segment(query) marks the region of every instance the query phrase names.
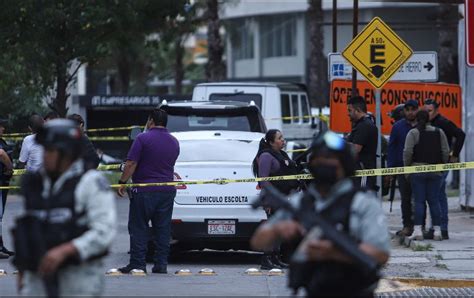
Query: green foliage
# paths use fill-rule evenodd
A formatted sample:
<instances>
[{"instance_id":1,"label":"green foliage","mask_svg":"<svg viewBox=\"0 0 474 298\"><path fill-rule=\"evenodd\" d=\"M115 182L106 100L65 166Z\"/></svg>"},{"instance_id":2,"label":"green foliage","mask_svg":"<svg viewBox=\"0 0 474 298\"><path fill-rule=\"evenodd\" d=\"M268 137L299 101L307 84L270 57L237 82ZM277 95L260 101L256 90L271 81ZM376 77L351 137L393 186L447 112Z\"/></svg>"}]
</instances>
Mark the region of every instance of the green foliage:
<instances>
[{"instance_id":1,"label":"green foliage","mask_svg":"<svg viewBox=\"0 0 474 298\"><path fill-rule=\"evenodd\" d=\"M0 0L0 50L1 54L0 59L0 95L3 100L10 93L25 92L28 98L40 98L51 91L52 99L51 105L63 116L67 111L66 102L69 95L66 91L80 65L86 63L92 66L105 57L112 55L130 65L133 61L129 59L136 52L136 46L142 42L149 33L159 31L168 19L175 17L184 6L184 0L104 0L100 1L88 0L20 0L14 1ZM5 71L12 67L15 68L15 72ZM13 65L8 65L10 61L14 61Z\"/></svg>"}]
</instances>

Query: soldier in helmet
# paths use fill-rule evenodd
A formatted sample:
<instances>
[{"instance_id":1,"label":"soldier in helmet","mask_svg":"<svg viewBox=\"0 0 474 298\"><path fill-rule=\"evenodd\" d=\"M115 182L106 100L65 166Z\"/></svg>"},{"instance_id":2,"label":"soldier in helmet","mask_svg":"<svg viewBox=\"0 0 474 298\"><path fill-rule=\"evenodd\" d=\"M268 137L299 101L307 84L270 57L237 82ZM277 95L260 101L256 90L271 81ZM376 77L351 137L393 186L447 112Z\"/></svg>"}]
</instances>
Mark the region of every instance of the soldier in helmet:
<instances>
[{"instance_id":1,"label":"soldier in helmet","mask_svg":"<svg viewBox=\"0 0 474 298\"><path fill-rule=\"evenodd\" d=\"M355 173L356 165L355 156L350 146L341 138L332 132L327 132L314 140L308 166L313 178L312 182L303 193L297 193L288 199L298 207L310 198L313 210L337 229L350 235L358 244L359 250L371 257L380 265L386 264L389 256L390 240L384 216L379 202L373 192L361 189L349 178ZM372 296L378 280L378 274L374 272L366 272L347 255L335 247L333 243L323 238L308 239L308 244L304 249L307 256L308 264L314 264L305 274L305 287L309 297L318 296L322 297L331 296ZM300 223L294 220L287 210L280 210L258 229L251 240L251 245L256 249L264 249L272 246L276 241L296 239L305 236L307 232ZM290 275L293 267L290 263Z\"/></svg>"},{"instance_id":2,"label":"soldier in helmet","mask_svg":"<svg viewBox=\"0 0 474 298\"><path fill-rule=\"evenodd\" d=\"M44 147L43 166L38 172L29 172L22 178L21 191L25 204L25 215L17 219L14 235L16 253L14 263L20 271L20 283L21 293L25 295L72 296L99 296L103 289L103 271L101 259L105 256L116 232L116 216L114 194L110 189L108 181L98 171L85 169L82 158L81 131L73 121L62 119L56 119L47 122L37 133L36 141Z\"/></svg>"}]
</instances>

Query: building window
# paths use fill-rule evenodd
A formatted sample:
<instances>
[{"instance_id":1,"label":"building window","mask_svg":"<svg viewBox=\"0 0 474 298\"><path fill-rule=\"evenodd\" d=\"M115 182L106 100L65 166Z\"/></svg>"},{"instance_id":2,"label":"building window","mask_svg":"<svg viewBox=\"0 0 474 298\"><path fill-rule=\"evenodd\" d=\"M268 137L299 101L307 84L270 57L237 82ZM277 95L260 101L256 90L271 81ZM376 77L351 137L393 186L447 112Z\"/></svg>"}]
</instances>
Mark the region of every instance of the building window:
<instances>
[{"instance_id":1,"label":"building window","mask_svg":"<svg viewBox=\"0 0 474 298\"><path fill-rule=\"evenodd\" d=\"M296 33L297 31L296 16L292 15L277 15L262 18L262 31L263 57L272 57L293 56L297 56L296 47Z\"/></svg>"},{"instance_id":2,"label":"building window","mask_svg":"<svg viewBox=\"0 0 474 298\"><path fill-rule=\"evenodd\" d=\"M232 32L232 43L233 49L235 53L234 55L236 60L250 59L254 59L254 35L252 30L251 21L246 19L245 21L236 23L233 31Z\"/></svg>"},{"instance_id":3,"label":"building window","mask_svg":"<svg viewBox=\"0 0 474 298\"><path fill-rule=\"evenodd\" d=\"M301 103L303 118L303 123L309 123L310 121L310 116L309 107L306 95L301 95Z\"/></svg>"},{"instance_id":4,"label":"building window","mask_svg":"<svg viewBox=\"0 0 474 298\"><path fill-rule=\"evenodd\" d=\"M295 123L300 123L301 121L301 116L299 106L299 96L297 95L291 95L292 109L292 118L293 116L292 122Z\"/></svg>"}]
</instances>

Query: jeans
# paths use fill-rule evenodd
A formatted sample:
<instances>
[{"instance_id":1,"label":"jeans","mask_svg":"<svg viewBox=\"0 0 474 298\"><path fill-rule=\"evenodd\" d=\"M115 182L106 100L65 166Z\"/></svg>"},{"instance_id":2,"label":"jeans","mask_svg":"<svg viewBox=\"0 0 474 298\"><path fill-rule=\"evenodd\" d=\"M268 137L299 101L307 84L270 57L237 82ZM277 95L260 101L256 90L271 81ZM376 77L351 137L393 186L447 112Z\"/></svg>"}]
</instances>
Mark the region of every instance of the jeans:
<instances>
[{"instance_id":1,"label":"jeans","mask_svg":"<svg viewBox=\"0 0 474 298\"><path fill-rule=\"evenodd\" d=\"M446 191L446 178L449 172L445 171L444 173L443 171L442 181L439 192L439 200L441 215L441 230L447 231L448 229L448 205Z\"/></svg>"},{"instance_id":2,"label":"jeans","mask_svg":"<svg viewBox=\"0 0 474 298\"><path fill-rule=\"evenodd\" d=\"M411 187L410 182L405 175L398 175L397 177L401 199L401 207L403 227L413 227L414 223L413 222L413 208L412 191Z\"/></svg>"},{"instance_id":3,"label":"jeans","mask_svg":"<svg viewBox=\"0 0 474 298\"><path fill-rule=\"evenodd\" d=\"M414 225L423 225L424 223L425 204L428 203L433 226L440 226L441 220L441 213L439 201L439 191L442 181L442 176L432 173L420 173L410 175L412 190L415 200L415 212Z\"/></svg>"},{"instance_id":4,"label":"jeans","mask_svg":"<svg viewBox=\"0 0 474 298\"><path fill-rule=\"evenodd\" d=\"M162 266L166 266L168 262L168 257L170 248L171 226L171 222L174 199L176 195L176 191L170 192L148 192L134 193L130 201L129 217L128 228L130 236L130 265L136 269L146 269L146 254L149 237L149 228L148 224L151 220L154 240L156 248L154 259L155 265Z\"/></svg>"}]
</instances>

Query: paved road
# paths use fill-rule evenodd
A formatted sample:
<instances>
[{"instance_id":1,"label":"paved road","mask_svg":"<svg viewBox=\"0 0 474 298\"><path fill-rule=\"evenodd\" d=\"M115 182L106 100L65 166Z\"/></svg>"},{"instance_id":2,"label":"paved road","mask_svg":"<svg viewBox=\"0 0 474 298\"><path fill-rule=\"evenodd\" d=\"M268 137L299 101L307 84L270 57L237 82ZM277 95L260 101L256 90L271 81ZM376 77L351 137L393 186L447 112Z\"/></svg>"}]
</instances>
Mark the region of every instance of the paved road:
<instances>
[{"instance_id":1,"label":"paved road","mask_svg":"<svg viewBox=\"0 0 474 298\"><path fill-rule=\"evenodd\" d=\"M236 295L243 296L263 296L286 295L290 293L286 288L286 276L249 276L245 274L245 270L252 267L258 267L260 255L254 252L236 251L225 252L215 251L196 251L194 252L187 252L171 259L167 275L149 273L146 277L131 276L105 277L106 281L105 295L115 296L174 295L232 296ZM129 255L127 254L129 243L126 223L128 216L128 200L121 199L117 201L120 222L118 235L115 240L110 254L105 261L105 269L120 267L128 262ZM0 277L0 296L15 295L15 276L11 274L14 269L7 260L0 260L0 269L5 269L9 274L4 277ZM20 213L20 202L14 197L8 203L5 221L8 227L3 231L8 231L13 223L13 218ZM202 268L213 268L217 274L213 276L201 276L196 274ZM190 269L194 274L190 276L177 276L172 273L183 268ZM6 241L8 247L12 247L10 238L7 234ZM148 264L148 272L151 272L152 264Z\"/></svg>"},{"instance_id":2,"label":"paved road","mask_svg":"<svg viewBox=\"0 0 474 298\"><path fill-rule=\"evenodd\" d=\"M188 252L172 259L168 269L169 274L165 275L150 274L145 277L126 276L114 277L106 277L106 285L105 294L109 296L151 295L224 296L287 296L291 293L286 287L286 276L249 276L244 274L245 270L251 267L258 267L259 259L259 253L241 251L235 252L204 251L202 252ZM388 265L384 268L383 273L385 277L420 277L456 279L472 278L472 254L474 250L472 246L474 235L472 231L472 219L467 213L456 211L456 200L449 200L453 207L450 216L450 222L452 229L452 239L448 241L436 242L428 241L434 246L433 251L416 251L402 246L394 245L391 258ZM128 217L128 200L121 199L117 201L120 222L118 235L114 243L110 254L105 261L105 270L125 265L128 261L128 248L129 244L126 224ZM20 213L20 202L13 196L8 203L5 218L6 227L4 230L7 246L12 247L8 232L13 224L13 219ZM15 295L15 275L9 274L5 277L0 277L0 296ZM386 212L390 228L393 232L400 228L400 217L399 202L394 203L394 213L388 213L388 203L384 202L383 207ZM213 268L218 275L212 276L201 276L196 273L203 268ZM194 274L190 276L177 276L173 274L177 269L189 268ZM4 269L10 273L14 270L7 260L0 260L0 269ZM442 294L436 290L432 295L439 295L460 294L456 292L446 292ZM409 297L417 292L407 292ZM151 273L151 263L147 269ZM382 292L388 291L383 288Z\"/></svg>"}]
</instances>

